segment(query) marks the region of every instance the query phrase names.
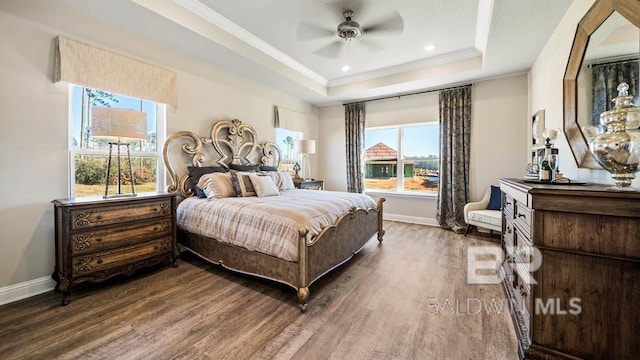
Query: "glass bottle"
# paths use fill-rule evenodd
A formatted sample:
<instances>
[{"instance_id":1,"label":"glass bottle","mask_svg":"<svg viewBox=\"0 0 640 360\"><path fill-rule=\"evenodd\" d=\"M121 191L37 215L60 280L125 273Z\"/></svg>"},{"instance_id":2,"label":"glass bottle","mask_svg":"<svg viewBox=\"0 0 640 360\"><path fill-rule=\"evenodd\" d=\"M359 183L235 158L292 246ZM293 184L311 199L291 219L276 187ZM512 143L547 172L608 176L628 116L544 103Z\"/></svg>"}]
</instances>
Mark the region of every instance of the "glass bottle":
<instances>
[{"instance_id":1,"label":"glass bottle","mask_svg":"<svg viewBox=\"0 0 640 360\"><path fill-rule=\"evenodd\" d=\"M539 181L544 182L552 182L553 172L551 164L551 145L548 140L546 145L545 143L544 156L539 167Z\"/></svg>"}]
</instances>

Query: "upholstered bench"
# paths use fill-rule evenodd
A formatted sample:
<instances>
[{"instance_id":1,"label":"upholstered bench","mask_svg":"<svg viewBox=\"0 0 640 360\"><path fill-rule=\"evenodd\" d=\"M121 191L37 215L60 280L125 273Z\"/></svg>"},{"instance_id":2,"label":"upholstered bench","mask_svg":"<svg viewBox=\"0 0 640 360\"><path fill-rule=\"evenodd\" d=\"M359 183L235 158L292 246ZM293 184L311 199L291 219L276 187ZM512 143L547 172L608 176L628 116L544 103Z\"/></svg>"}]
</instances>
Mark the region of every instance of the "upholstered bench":
<instances>
[{"instance_id":1,"label":"upholstered bench","mask_svg":"<svg viewBox=\"0 0 640 360\"><path fill-rule=\"evenodd\" d=\"M467 226L464 234L465 236L470 232L473 227L481 227L489 230L490 234L492 234L494 230L500 232L502 231L502 214L500 209L501 205L501 200L500 187L492 186L486 190L484 196L480 201L467 203L464 208L464 216Z\"/></svg>"}]
</instances>

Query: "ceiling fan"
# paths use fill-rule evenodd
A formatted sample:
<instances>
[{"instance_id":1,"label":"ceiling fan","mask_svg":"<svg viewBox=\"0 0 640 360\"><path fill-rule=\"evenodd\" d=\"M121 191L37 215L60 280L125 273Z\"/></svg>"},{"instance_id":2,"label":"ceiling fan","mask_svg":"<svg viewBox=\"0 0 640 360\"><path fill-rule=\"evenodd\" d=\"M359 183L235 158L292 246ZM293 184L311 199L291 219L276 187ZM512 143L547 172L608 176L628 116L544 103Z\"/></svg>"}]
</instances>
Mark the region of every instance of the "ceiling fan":
<instances>
[{"instance_id":1,"label":"ceiling fan","mask_svg":"<svg viewBox=\"0 0 640 360\"><path fill-rule=\"evenodd\" d=\"M362 14L367 14L361 6L351 6L347 7L337 2L333 6L335 12L341 12L342 20L336 27L332 28L304 22L299 23L297 29L297 38L302 41L320 39L332 40L330 43L312 52L319 56L330 58L337 58L352 42L357 41L359 45L366 49L368 53L373 53L381 50L382 46L376 41L375 37L380 36L398 35L402 33L404 27L404 23L401 16L397 11L393 10L385 15L371 20L365 18ZM361 16L360 22L356 21L356 16Z\"/></svg>"}]
</instances>

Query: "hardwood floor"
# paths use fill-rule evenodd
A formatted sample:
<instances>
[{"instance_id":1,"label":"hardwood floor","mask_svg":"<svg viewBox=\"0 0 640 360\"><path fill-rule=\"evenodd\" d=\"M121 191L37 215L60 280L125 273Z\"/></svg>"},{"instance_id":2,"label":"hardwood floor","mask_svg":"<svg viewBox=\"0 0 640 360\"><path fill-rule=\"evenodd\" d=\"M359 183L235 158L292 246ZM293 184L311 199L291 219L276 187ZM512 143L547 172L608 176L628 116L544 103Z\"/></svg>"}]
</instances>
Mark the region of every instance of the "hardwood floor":
<instances>
[{"instance_id":1,"label":"hardwood floor","mask_svg":"<svg viewBox=\"0 0 640 360\"><path fill-rule=\"evenodd\" d=\"M294 290L286 286L224 270L187 253L182 254L179 268L165 267L145 271L130 278L119 278L98 284L80 284L72 289L71 304L60 307L61 294L51 292L0 307L0 359L393 359L517 359L517 342L507 308L490 311L478 307L479 301L505 301L501 285L466 285L466 245L497 245L481 238L470 236L466 237L433 227L393 222L385 222L386 234L382 246L374 238L351 261L313 284L307 313L299 313Z\"/></svg>"}]
</instances>

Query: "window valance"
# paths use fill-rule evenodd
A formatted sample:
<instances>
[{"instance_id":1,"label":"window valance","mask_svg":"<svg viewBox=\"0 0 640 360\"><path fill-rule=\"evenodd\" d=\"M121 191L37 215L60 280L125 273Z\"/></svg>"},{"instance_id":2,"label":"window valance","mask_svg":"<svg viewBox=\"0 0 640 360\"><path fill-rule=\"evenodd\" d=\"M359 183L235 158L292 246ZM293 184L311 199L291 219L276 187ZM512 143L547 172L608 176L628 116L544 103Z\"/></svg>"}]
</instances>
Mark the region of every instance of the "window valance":
<instances>
[{"instance_id":1,"label":"window valance","mask_svg":"<svg viewBox=\"0 0 640 360\"><path fill-rule=\"evenodd\" d=\"M177 105L177 74L173 71L119 54L60 36L56 40L56 49L53 82L64 81L82 86L98 89L132 97L173 105Z\"/></svg>"},{"instance_id":2,"label":"window valance","mask_svg":"<svg viewBox=\"0 0 640 360\"><path fill-rule=\"evenodd\" d=\"M274 112L275 124L274 124L276 128L282 128L290 131L294 131L304 133L309 133L309 127L307 117L305 114L289 109L285 108L281 106L274 106Z\"/></svg>"}]
</instances>

